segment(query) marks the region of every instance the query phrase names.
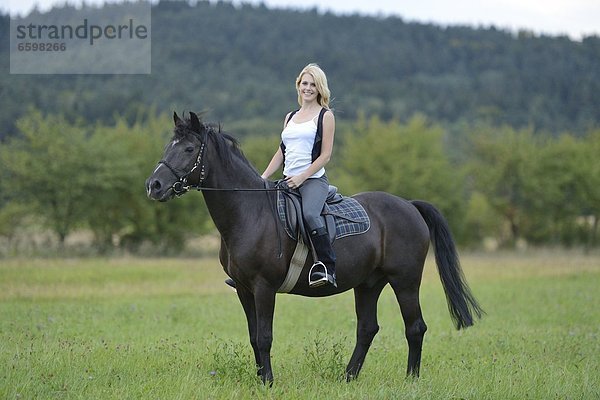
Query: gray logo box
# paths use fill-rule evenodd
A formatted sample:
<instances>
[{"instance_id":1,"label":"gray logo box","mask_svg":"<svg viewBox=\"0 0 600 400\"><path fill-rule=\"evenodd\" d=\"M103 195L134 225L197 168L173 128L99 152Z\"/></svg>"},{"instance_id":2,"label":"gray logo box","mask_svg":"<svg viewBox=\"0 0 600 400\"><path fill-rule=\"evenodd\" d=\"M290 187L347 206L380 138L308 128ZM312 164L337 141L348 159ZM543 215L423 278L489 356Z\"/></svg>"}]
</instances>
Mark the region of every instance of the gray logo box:
<instances>
[{"instance_id":1,"label":"gray logo box","mask_svg":"<svg viewBox=\"0 0 600 400\"><path fill-rule=\"evenodd\" d=\"M102 8L87 6L78 9L71 6L42 13L35 11L24 17L10 17L10 74L151 74L151 3L147 1L139 1L134 3L106 4Z\"/></svg>"}]
</instances>

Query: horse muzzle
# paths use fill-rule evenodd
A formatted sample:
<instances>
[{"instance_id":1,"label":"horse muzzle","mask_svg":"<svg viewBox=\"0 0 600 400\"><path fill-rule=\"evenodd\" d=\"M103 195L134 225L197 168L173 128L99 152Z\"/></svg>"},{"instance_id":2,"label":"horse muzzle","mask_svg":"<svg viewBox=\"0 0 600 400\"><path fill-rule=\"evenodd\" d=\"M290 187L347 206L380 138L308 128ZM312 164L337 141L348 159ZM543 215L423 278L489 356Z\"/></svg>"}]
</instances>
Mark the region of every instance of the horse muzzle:
<instances>
[{"instance_id":1,"label":"horse muzzle","mask_svg":"<svg viewBox=\"0 0 600 400\"><path fill-rule=\"evenodd\" d=\"M145 186L148 198L162 202L167 201L171 199L175 196L175 192L172 186L168 186L163 183L158 179L151 177L146 180Z\"/></svg>"}]
</instances>

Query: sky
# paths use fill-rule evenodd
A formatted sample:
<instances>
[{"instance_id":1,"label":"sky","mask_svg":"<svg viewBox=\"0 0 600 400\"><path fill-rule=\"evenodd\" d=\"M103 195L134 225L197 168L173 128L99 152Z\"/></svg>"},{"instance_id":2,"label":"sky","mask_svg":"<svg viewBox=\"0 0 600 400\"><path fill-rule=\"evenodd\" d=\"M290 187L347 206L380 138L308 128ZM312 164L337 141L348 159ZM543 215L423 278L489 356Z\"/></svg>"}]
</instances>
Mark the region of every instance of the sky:
<instances>
[{"instance_id":1,"label":"sky","mask_svg":"<svg viewBox=\"0 0 600 400\"><path fill-rule=\"evenodd\" d=\"M465 25L475 27L488 27L493 25L497 28L515 31L523 29L539 34L558 35L567 35L576 41L585 36L594 35L600 36L600 0L415 0L303 0L244 0L245 3L264 4L270 7L303 9L315 7L322 11L330 11L338 13L350 13L357 12L364 15L377 15L384 16L393 15L401 17L406 21L414 22L433 23L440 25ZM78 5L85 1L86 4L101 4L106 0L0 0L0 10L5 13L25 15L37 4L39 11L45 11L56 5L67 3ZM113 3L120 0L108 0Z\"/></svg>"}]
</instances>

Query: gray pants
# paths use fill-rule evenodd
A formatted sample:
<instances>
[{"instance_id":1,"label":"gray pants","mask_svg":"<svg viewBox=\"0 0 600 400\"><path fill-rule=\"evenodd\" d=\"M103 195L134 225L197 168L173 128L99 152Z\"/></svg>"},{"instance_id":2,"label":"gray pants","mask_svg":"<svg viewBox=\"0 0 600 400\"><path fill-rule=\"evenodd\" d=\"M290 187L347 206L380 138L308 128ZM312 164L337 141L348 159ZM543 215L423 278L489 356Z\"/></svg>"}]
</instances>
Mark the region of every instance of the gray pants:
<instances>
[{"instance_id":1,"label":"gray pants","mask_svg":"<svg viewBox=\"0 0 600 400\"><path fill-rule=\"evenodd\" d=\"M298 189L302 198L303 217L310 231L324 227L323 221L321 217L321 213L328 194L329 186L327 175L325 174L319 178L309 178Z\"/></svg>"}]
</instances>

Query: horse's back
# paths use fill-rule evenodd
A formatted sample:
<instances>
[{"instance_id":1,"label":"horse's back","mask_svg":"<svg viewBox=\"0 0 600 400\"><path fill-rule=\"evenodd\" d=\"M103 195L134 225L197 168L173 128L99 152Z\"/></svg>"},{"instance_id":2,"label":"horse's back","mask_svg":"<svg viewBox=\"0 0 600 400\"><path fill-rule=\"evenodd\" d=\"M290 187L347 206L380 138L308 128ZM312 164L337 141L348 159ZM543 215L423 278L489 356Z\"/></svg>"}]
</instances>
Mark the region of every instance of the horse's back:
<instances>
[{"instance_id":1,"label":"horse's back","mask_svg":"<svg viewBox=\"0 0 600 400\"><path fill-rule=\"evenodd\" d=\"M402 225L411 229L411 233L416 234L415 229L428 239L429 231L425 222L417 208L409 201L403 198L384 192L363 192L352 196L366 209L371 218L383 223L388 222L402 222Z\"/></svg>"}]
</instances>

